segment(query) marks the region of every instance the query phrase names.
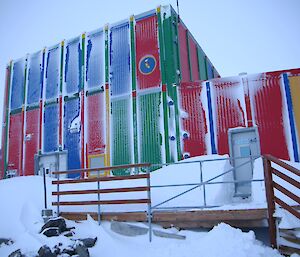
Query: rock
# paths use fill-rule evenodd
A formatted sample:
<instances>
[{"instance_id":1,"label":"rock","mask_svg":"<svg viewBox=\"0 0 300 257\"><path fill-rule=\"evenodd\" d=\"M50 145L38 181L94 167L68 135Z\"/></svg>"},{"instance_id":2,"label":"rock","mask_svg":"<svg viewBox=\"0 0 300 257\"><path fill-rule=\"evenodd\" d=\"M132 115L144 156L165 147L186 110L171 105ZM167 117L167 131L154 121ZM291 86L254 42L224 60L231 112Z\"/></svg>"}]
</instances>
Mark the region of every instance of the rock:
<instances>
[{"instance_id":1,"label":"rock","mask_svg":"<svg viewBox=\"0 0 300 257\"><path fill-rule=\"evenodd\" d=\"M61 253L63 254L67 254L71 256L76 254L76 252L74 248L70 246L68 247L64 249L63 249Z\"/></svg>"},{"instance_id":2,"label":"rock","mask_svg":"<svg viewBox=\"0 0 300 257\"><path fill-rule=\"evenodd\" d=\"M8 257L24 257L26 256L22 254L20 249L17 250L11 253Z\"/></svg>"},{"instance_id":3,"label":"rock","mask_svg":"<svg viewBox=\"0 0 300 257\"><path fill-rule=\"evenodd\" d=\"M75 249L76 253L77 255L78 253L78 257L90 257L90 255L88 249L85 245L79 244L77 244Z\"/></svg>"},{"instance_id":4,"label":"rock","mask_svg":"<svg viewBox=\"0 0 300 257\"><path fill-rule=\"evenodd\" d=\"M63 236L68 237L72 237L74 234L74 232L72 231L66 231L62 233Z\"/></svg>"},{"instance_id":5,"label":"rock","mask_svg":"<svg viewBox=\"0 0 300 257\"><path fill-rule=\"evenodd\" d=\"M66 226L66 223L64 219L60 217L57 218L49 219L43 226L41 229L40 233L42 233L45 229L50 228L57 228L59 229L59 233L61 233L65 231L69 231L68 230Z\"/></svg>"},{"instance_id":6,"label":"rock","mask_svg":"<svg viewBox=\"0 0 300 257\"><path fill-rule=\"evenodd\" d=\"M85 247L86 246L88 248L90 248L94 246L97 240L97 237L93 238L90 238L78 239L78 241L81 241Z\"/></svg>"},{"instance_id":7,"label":"rock","mask_svg":"<svg viewBox=\"0 0 300 257\"><path fill-rule=\"evenodd\" d=\"M50 237L59 236L60 234L59 228L53 227L49 227L51 228L46 228L46 229L42 231L42 235L43 234L48 237Z\"/></svg>"},{"instance_id":8,"label":"rock","mask_svg":"<svg viewBox=\"0 0 300 257\"><path fill-rule=\"evenodd\" d=\"M52 253L51 249L46 245L45 245L41 247L38 252L38 256L41 257L56 257L58 256L54 253Z\"/></svg>"},{"instance_id":9,"label":"rock","mask_svg":"<svg viewBox=\"0 0 300 257\"><path fill-rule=\"evenodd\" d=\"M61 252L61 250L58 245L57 246L56 244L52 250L55 255L59 255Z\"/></svg>"},{"instance_id":10,"label":"rock","mask_svg":"<svg viewBox=\"0 0 300 257\"><path fill-rule=\"evenodd\" d=\"M13 240L4 238L0 238L0 247L1 245L1 244L10 245L14 243Z\"/></svg>"}]
</instances>

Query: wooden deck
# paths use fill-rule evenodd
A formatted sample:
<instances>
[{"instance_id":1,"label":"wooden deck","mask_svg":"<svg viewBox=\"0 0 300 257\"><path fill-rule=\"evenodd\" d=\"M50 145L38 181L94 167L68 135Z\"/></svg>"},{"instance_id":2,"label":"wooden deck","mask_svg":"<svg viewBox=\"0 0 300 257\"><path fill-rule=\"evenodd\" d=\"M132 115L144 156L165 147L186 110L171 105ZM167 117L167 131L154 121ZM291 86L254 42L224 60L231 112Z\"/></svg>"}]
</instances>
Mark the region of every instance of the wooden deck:
<instances>
[{"instance_id":1,"label":"wooden deck","mask_svg":"<svg viewBox=\"0 0 300 257\"><path fill-rule=\"evenodd\" d=\"M184 229L185 228L210 228L222 222L224 222L234 227L245 228L268 227L267 217L268 217L267 209L241 209L239 210L205 210L183 211L157 211L152 213L152 222L160 225L164 227L169 227L173 226ZM129 222L147 222L147 212L114 212L108 213L101 213L101 220L112 221L110 220ZM90 214L96 221L98 218L97 213L77 212L62 212L61 215L65 218L78 221L87 219L87 214Z\"/></svg>"}]
</instances>

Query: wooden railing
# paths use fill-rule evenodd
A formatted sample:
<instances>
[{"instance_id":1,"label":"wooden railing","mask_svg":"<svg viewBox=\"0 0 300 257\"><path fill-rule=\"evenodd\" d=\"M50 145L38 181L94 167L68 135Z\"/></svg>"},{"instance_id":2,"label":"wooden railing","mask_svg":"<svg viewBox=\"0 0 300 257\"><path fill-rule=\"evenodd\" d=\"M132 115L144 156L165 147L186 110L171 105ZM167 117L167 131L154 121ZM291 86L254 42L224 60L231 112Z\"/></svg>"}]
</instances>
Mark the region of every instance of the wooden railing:
<instances>
[{"instance_id":1,"label":"wooden railing","mask_svg":"<svg viewBox=\"0 0 300 257\"><path fill-rule=\"evenodd\" d=\"M75 206L98 205L98 219L99 225L101 220L101 214L100 205L111 205L134 204L148 204L148 209L147 214L149 226L149 239L151 242L151 205L150 182L150 173L149 173L151 164L147 163L143 164L137 164L123 165L108 167L97 168L87 169L80 169L65 171L56 171L51 173L57 176L57 180L52 181L52 184L57 186L57 190L54 192L52 192L52 195L57 197L57 201L52 202L52 206L57 206L57 215L60 216L60 206ZM147 181L145 186L132 187L110 188L100 189L100 182L118 181L127 180L140 180L143 179ZM100 177L100 171L106 171L122 169L141 168L146 168L147 172L145 174L141 174L124 176L120 176ZM147 192L147 197L140 199L123 199L105 200L101 200L101 194L119 193L138 192L143 192L141 191ZM61 191L60 185L70 184L85 183L89 183L91 182L97 182L97 189L81 190L71 190ZM60 197L67 195L86 195L89 194L97 194L98 198L97 200L75 201L61 201ZM91 172L96 172L98 177L89 178L69 179L65 179L61 180L59 175L68 174L75 174L79 173L82 175Z\"/></svg>"},{"instance_id":2,"label":"wooden railing","mask_svg":"<svg viewBox=\"0 0 300 257\"><path fill-rule=\"evenodd\" d=\"M277 241L276 234L277 236L276 221L274 216L276 204L280 206L286 210L299 219L300 219L300 214L297 209L283 201L275 195L274 190L275 189L279 191L283 194L287 196L296 202L300 205L300 197L296 195L292 192L280 185L274 181L273 176L276 176L292 185L300 190L300 184L299 180L295 180L282 172L272 167L272 162L287 170L300 178L300 170L270 155L264 155L263 158L264 169L265 183L267 201L268 209L268 213L269 229L271 246L277 249Z\"/></svg>"}]
</instances>

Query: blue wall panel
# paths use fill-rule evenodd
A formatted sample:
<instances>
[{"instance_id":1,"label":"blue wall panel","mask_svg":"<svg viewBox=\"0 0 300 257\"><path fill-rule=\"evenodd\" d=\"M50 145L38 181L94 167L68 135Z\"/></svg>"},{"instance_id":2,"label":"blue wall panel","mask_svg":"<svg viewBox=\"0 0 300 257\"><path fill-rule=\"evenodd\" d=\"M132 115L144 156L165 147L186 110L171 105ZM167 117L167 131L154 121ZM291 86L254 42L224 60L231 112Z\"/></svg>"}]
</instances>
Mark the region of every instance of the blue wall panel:
<instances>
[{"instance_id":1,"label":"blue wall panel","mask_svg":"<svg viewBox=\"0 0 300 257\"><path fill-rule=\"evenodd\" d=\"M41 50L40 52L30 55L28 66L28 77L27 98L27 104L29 105L34 104L39 102L41 94L42 89L43 73L43 62L42 64L43 58L43 53Z\"/></svg>"},{"instance_id":2,"label":"blue wall panel","mask_svg":"<svg viewBox=\"0 0 300 257\"><path fill-rule=\"evenodd\" d=\"M207 98L208 106L209 120L210 138L211 146L211 150L212 154L216 154L217 152L215 141L214 128L213 116L212 109L212 102L211 98L210 83L208 82L206 82Z\"/></svg>"},{"instance_id":3,"label":"blue wall panel","mask_svg":"<svg viewBox=\"0 0 300 257\"><path fill-rule=\"evenodd\" d=\"M46 90L46 97L47 101L49 99L58 97L58 92L60 80L60 45L48 50L47 56L46 77L46 84L45 82Z\"/></svg>"},{"instance_id":4,"label":"blue wall panel","mask_svg":"<svg viewBox=\"0 0 300 257\"><path fill-rule=\"evenodd\" d=\"M23 101L24 88L25 74L25 63L23 59L22 59L14 63L13 64L13 73L11 89L11 110L17 109L22 107Z\"/></svg>"},{"instance_id":5,"label":"blue wall panel","mask_svg":"<svg viewBox=\"0 0 300 257\"><path fill-rule=\"evenodd\" d=\"M44 152L52 152L58 150L58 137L59 117L59 107L57 103L45 106L44 111L44 127L43 140L44 146L43 148Z\"/></svg>"},{"instance_id":6,"label":"blue wall panel","mask_svg":"<svg viewBox=\"0 0 300 257\"><path fill-rule=\"evenodd\" d=\"M111 85L111 94L112 96L125 94L130 92L131 88L130 81L130 53L129 30L129 24L125 22L125 24L114 27L111 28L110 39L110 63Z\"/></svg>"},{"instance_id":7,"label":"blue wall panel","mask_svg":"<svg viewBox=\"0 0 300 257\"><path fill-rule=\"evenodd\" d=\"M211 64L208 60L206 60L207 74L208 79L210 79L214 78L214 73L213 68Z\"/></svg>"},{"instance_id":8,"label":"blue wall panel","mask_svg":"<svg viewBox=\"0 0 300 257\"><path fill-rule=\"evenodd\" d=\"M65 64L65 89L67 94L70 94L79 92L81 84L81 50L80 37L77 38L67 43L66 47Z\"/></svg>"},{"instance_id":9,"label":"blue wall panel","mask_svg":"<svg viewBox=\"0 0 300 257\"><path fill-rule=\"evenodd\" d=\"M64 149L68 151L68 168L69 170L73 169L77 169L81 167L80 156L80 138L81 134L80 121L80 98L76 98L71 100L66 101L64 107ZM79 177L80 174L70 174L69 177Z\"/></svg>"},{"instance_id":10,"label":"blue wall panel","mask_svg":"<svg viewBox=\"0 0 300 257\"><path fill-rule=\"evenodd\" d=\"M105 59L104 55L105 51L103 33L102 31L89 35L87 35L87 46L86 51L87 49L86 57L87 55L86 64L86 84L88 89L93 88L104 85L104 64L105 66L104 59Z\"/></svg>"}]
</instances>

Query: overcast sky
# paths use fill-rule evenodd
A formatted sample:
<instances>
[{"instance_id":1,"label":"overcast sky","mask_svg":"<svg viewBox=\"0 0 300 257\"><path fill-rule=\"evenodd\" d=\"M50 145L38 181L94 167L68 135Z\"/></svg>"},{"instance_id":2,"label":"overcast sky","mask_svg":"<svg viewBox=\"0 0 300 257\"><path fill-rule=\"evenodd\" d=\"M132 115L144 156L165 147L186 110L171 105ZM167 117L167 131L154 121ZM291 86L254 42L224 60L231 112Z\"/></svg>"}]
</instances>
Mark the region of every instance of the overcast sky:
<instances>
[{"instance_id":1,"label":"overcast sky","mask_svg":"<svg viewBox=\"0 0 300 257\"><path fill-rule=\"evenodd\" d=\"M212 62L222 76L232 76L242 72L255 73L259 72L300 67L300 0L179 0L181 17ZM93 30L102 27L107 23L113 23L127 18L133 14L138 14L155 8L159 5L172 4L176 9L176 0L167 1L163 0L72 0L0 0L0 83L1 87L0 94L0 111L2 115L3 98L3 92L5 81L5 68L9 60L23 57L27 53L33 53L47 46L51 46L65 39L73 38L81 33Z\"/></svg>"}]
</instances>

